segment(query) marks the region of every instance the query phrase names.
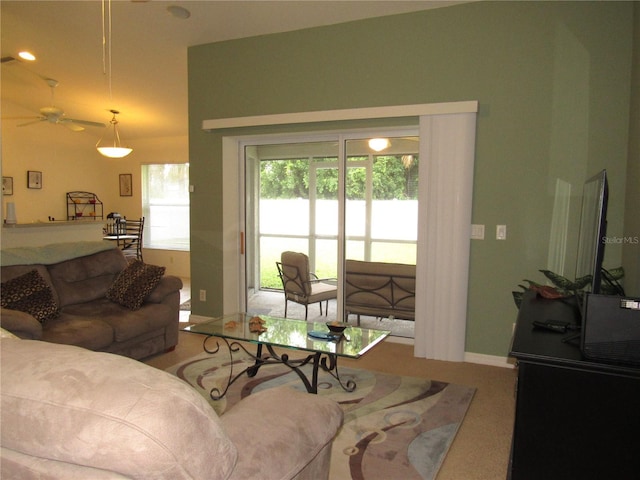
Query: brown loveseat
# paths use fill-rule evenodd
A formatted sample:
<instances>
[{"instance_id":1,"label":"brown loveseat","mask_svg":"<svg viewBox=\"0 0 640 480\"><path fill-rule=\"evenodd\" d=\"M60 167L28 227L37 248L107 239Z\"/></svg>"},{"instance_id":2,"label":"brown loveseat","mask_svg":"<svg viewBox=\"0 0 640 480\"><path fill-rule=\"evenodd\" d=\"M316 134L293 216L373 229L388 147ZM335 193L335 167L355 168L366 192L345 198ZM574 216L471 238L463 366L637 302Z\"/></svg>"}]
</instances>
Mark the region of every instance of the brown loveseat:
<instances>
[{"instance_id":1,"label":"brown loveseat","mask_svg":"<svg viewBox=\"0 0 640 480\"><path fill-rule=\"evenodd\" d=\"M347 318L349 314L356 314L360 325L360 315L366 315L378 317L390 317L408 320L415 320L415 294L416 266L407 264L345 260L345 307Z\"/></svg>"},{"instance_id":2,"label":"brown loveseat","mask_svg":"<svg viewBox=\"0 0 640 480\"><path fill-rule=\"evenodd\" d=\"M56 479L253 480L320 480L328 478L332 443L343 418L342 409L333 400L283 387L274 387L246 397L219 417L203 397L177 377L129 358L65 345L11 338L1 338L1 405L0 476L4 479Z\"/></svg>"},{"instance_id":3,"label":"brown loveseat","mask_svg":"<svg viewBox=\"0 0 640 480\"><path fill-rule=\"evenodd\" d=\"M1 251L2 307L0 320L2 327L21 338L81 346L91 350L111 352L139 359L173 348L178 342L180 290L183 282L177 277L164 275L164 268L137 263L129 264L120 250L108 242L76 242L47 245L43 247L30 247L7 249ZM30 293L30 297L20 299L21 289Z\"/></svg>"}]
</instances>

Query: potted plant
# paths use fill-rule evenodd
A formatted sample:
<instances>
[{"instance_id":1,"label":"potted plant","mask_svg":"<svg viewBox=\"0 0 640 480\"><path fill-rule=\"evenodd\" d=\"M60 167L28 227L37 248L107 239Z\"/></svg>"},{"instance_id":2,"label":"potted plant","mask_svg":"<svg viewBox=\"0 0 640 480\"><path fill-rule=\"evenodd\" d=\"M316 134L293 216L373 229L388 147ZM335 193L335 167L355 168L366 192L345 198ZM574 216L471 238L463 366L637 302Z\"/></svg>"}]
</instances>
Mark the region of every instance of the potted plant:
<instances>
[{"instance_id":1,"label":"potted plant","mask_svg":"<svg viewBox=\"0 0 640 480\"><path fill-rule=\"evenodd\" d=\"M522 280L528 284L526 285L518 284L522 291L512 291L513 298L517 308L520 308L523 294L529 290L533 290L543 297L552 299L557 298L564 298L576 295L581 299L584 294L584 288L591 284L592 279L592 275L585 276L572 281L565 277L548 270L539 270L553 285L544 285L534 281L526 279ZM622 289L618 281L624 277L624 271L622 266L611 270L602 269L602 275L603 281L601 287L601 294L620 294Z\"/></svg>"}]
</instances>

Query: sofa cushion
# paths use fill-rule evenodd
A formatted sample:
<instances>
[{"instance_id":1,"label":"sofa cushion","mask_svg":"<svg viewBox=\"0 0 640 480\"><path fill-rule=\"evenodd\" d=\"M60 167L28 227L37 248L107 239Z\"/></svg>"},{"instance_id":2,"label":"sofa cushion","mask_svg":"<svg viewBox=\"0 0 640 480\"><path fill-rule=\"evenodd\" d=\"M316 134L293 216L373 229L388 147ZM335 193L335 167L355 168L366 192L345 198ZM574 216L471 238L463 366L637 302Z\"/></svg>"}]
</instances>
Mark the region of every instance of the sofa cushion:
<instances>
[{"instance_id":1,"label":"sofa cushion","mask_svg":"<svg viewBox=\"0 0 640 480\"><path fill-rule=\"evenodd\" d=\"M136 310L132 311L119 304L104 298L90 302L74 305L68 305L62 309L62 315L79 319L98 321L110 326L112 336L111 341L121 342L126 341L146 333L166 328L175 319L176 311L170 305L146 303Z\"/></svg>"},{"instance_id":2,"label":"sofa cushion","mask_svg":"<svg viewBox=\"0 0 640 480\"><path fill-rule=\"evenodd\" d=\"M399 318L413 319L415 315L415 285L416 265L379 262L367 262L348 259L345 263L345 305L347 312L352 313L382 316L393 315Z\"/></svg>"},{"instance_id":3,"label":"sofa cushion","mask_svg":"<svg viewBox=\"0 0 640 480\"><path fill-rule=\"evenodd\" d=\"M82 303L104 297L107 291L117 277L127 267L127 262L121 250L112 247L112 249L65 261L49 266L48 270L52 280L54 289L58 292L59 304L61 308L67 305Z\"/></svg>"},{"instance_id":4,"label":"sofa cushion","mask_svg":"<svg viewBox=\"0 0 640 480\"><path fill-rule=\"evenodd\" d=\"M28 313L41 322L58 316L59 310L51 289L37 270L34 269L26 273L1 284L1 304L3 308L17 310Z\"/></svg>"},{"instance_id":5,"label":"sofa cushion","mask_svg":"<svg viewBox=\"0 0 640 480\"><path fill-rule=\"evenodd\" d=\"M328 398L281 386L267 389L244 398L221 417L225 431L234 444L243 446L239 450L238 462L229 480L241 480L262 478L272 480L282 480L294 478L326 447L330 445L338 429L343 424L343 411L336 402ZM256 431L256 425L260 425L260 430Z\"/></svg>"},{"instance_id":6,"label":"sofa cushion","mask_svg":"<svg viewBox=\"0 0 640 480\"><path fill-rule=\"evenodd\" d=\"M165 267L146 264L137 260L133 260L120 274L107 292L106 296L108 299L133 310L138 310L146 298L159 283L165 271Z\"/></svg>"},{"instance_id":7,"label":"sofa cushion","mask_svg":"<svg viewBox=\"0 0 640 480\"><path fill-rule=\"evenodd\" d=\"M214 411L203 397L178 378L168 373L122 356L88 351L77 347L26 340L2 339L1 388L1 443L4 448L42 459L116 472L128 478L139 479L174 480L204 478L215 480L227 479L235 464L238 452L223 430Z\"/></svg>"},{"instance_id":8,"label":"sofa cushion","mask_svg":"<svg viewBox=\"0 0 640 480\"><path fill-rule=\"evenodd\" d=\"M61 344L74 345L92 350L104 350L114 342L114 332L112 327L108 323L103 321L99 318L86 318L66 314L63 310L59 317L48 321L46 327L42 332L42 340L49 342Z\"/></svg>"}]
</instances>

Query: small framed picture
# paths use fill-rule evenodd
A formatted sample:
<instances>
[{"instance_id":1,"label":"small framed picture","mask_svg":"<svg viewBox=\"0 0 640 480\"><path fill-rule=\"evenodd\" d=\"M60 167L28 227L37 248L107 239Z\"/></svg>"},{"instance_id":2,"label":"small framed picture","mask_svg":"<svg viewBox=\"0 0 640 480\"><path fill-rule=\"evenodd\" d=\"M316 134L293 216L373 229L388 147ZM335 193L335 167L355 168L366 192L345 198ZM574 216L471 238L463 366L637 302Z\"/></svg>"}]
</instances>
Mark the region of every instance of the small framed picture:
<instances>
[{"instance_id":1,"label":"small framed picture","mask_svg":"<svg viewBox=\"0 0 640 480\"><path fill-rule=\"evenodd\" d=\"M4 196L8 196L13 195L13 177L4 177L3 175L2 180L2 193Z\"/></svg>"},{"instance_id":2,"label":"small framed picture","mask_svg":"<svg viewBox=\"0 0 640 480\"><path fill-rule=\"evenodd\" d=\"M27 187L30 189L42 189L42 172L38 171L27 171Z\"/></svg>"},{"instance_id":3,"label":"small framed picture","mask_svg":"<svg viewBox=\"0 0 640 480\"><path fill-rule=\"evenodd\" d=\"M132 196L132 174L119 174L119 182L120 196Z\"/></svg>"}]
</instances>

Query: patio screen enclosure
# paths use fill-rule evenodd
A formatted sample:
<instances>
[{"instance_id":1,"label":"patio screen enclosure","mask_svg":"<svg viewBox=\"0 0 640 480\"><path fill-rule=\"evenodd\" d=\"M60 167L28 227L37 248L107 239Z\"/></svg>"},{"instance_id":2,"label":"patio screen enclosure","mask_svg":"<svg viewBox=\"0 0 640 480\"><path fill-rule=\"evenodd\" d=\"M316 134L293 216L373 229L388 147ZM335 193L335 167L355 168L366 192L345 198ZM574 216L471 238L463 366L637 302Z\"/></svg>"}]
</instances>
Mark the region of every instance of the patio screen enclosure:
<instances>
[{"instance_id":1,"label":"patio screen enclosure","mask_svg":"<svg viewBox=\"0 0 640 480\"><path fill-rule=\"evenodd\" d=\"M309 257L311 270L321 278L336 278L340 286L343 259L416 264L418 204L419 140L414 132L377 132L361 138L339 138L329 141L272 142L245 146L245 238L247 305L251 307L251 294L261 289L283 289L275 266L282 252L288 250L306 253ZM377 152L370 145L371 138L383 138L389 143ZM344 229L344 244L339 243L341 221ZM338 306L340 318L343 309Z\"/></svg>"}]
</instances>

